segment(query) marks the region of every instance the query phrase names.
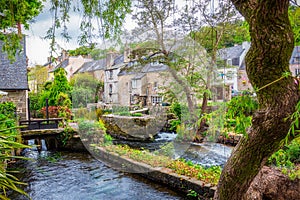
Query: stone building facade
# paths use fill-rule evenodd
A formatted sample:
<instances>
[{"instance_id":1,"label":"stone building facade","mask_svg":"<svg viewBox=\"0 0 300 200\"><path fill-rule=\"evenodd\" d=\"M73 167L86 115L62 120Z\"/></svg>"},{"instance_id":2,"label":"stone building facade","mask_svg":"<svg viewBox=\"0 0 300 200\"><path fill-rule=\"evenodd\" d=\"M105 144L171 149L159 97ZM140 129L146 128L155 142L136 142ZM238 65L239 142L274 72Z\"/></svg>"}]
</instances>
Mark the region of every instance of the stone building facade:
<instances>
[{"instance_id":1,"label":"stone building facade","mask_svg":"<svg viewBox=\"0 0 300 200\"><path fill-rule=\"evenodd\" d=\"M10 101L16 104L17 110L17 114L20 119L26 119L28 112L27 104L28 90L27 68L26 45L25 36L21 42L23 48L20 53L16 55L15 62L12 63L8 58L6 53L2 51L3 42L0 40L0 90L8 93L6 95L0 95L0 102Z\"/></svg>"}]
</instances>

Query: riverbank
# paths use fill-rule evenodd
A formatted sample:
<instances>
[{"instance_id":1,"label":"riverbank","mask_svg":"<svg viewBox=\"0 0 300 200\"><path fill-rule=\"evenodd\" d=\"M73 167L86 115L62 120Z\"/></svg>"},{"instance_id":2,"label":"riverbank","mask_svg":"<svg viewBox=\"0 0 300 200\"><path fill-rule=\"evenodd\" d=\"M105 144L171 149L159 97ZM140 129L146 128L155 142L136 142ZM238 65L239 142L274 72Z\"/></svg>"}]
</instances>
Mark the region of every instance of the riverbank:
<instances>
[{"instance_id":1,"label":"riverbank","mask_svg":"<svg viewBox=\"0 0 300 200\"><path fill-rule=\"evenodd\" d=\"M193 193L193 197L196 199L209 199L213 197L216 187L213 185L197 179L195 178L182 175L175 173L172 169L165 167L154 167L145 163L136 161L125 156L127 155L121 156L114 152L108 151L105 147L95 146L92 154L98 159L109 165L111 167L119 170L128 172L132 173L136 173L141 176L145 177L153 181L166 185L175 191L179 191L187 195Z\"/></svg>"}]
</instances>

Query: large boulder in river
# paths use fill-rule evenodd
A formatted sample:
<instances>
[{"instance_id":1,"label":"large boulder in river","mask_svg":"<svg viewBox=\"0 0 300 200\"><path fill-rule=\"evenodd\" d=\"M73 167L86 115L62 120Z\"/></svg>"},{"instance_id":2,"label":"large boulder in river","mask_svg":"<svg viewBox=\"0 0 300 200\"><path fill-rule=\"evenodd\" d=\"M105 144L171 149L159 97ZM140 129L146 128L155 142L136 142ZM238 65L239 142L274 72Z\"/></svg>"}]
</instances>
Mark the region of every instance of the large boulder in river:
<instances>
[{"instance_id":1,"label":"large boulder in river","mask_svg":"<svg viewBox=\"0 0 300 200\"><path fill-rule=\"evenodd\" d=\"M108 133L113 136L113 137L122 139L129 140L143 141L152 140L154 136L158 134L158 133L166 123L166 117L164 116L156 116L146 115L142 117L124 116L115 115L109 114L111 115L106 115L102 116L102 120L103 120L107 129L107 133Z\"/></svg>"}]
</instances>

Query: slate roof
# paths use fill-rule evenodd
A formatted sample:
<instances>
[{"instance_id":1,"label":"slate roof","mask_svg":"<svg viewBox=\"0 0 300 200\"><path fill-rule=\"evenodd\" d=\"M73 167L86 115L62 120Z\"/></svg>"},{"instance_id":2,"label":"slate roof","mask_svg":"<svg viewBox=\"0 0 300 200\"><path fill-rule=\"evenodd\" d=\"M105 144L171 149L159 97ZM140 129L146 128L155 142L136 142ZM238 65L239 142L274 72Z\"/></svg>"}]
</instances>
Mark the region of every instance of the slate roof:
<instances>
[{"instance_id":1,"label":"slate roof","mask_svg":"<svg viewBox=\"0 0 300 200\"><path fill-rule=\"evenodd\" d=\"M16 55L16 60L14 63L10 63L10 61L7 57L6 53L2 51L3 42L1 40L0 43L0 90L28 90L29 88L28 86L27 71L26 53L25 48L26 44L25 39L25 35L24 38L21 42L22 42L23 49L21 53Z\"/></svg>"},{"instance_id":2,"label":"slate roof","mask_svg":"<svg viewBox=\"0 0 300 200\"><path fill-rule=\"evenodd\" d=\"M236 46L225 48L218 50L217 54L219 58L220 58L223 60L233 59L232 60L235 58L239 58L241 54L242 54L244 50L242 45L236 45Z\"/></svg>"},{"instance_id":3,"label":"slate roof","mask_svg":"<svg viewBox=\"0 0 300 200\"><path fill-rule=\"evenodd\" d=\"M124 63L124 54L120 54L122 55L118 55L114 60L113 66L114 65L119 65Z\"/></svg>"},{"instance_id":4,"label":"slate roof","mask_svg":"<svg viewBox=\"0 0 300 200\"><path fill-rule=\"evenodd\" d=\"M146 74L144 73L139 73L132 79L134 80L138 80L143 78Z\"/></svg>"},{"instance_id":5,"label":"slate roof","mask_svg":"<svg viewBox=\"0 0 300 200\"><path fill-rule=\"evenodd\" d=\"M292 55L289 62L291 64L299 64L300 66L300 46L295 46L293 50Z\"/></svg>"},{"instance_id":6,"label":"slate roof","mask_svg":"<svg viewBox=\"0 0 300 200\"><path fill-rule=\"evenodd\" d=\"M102 58L104 59L93 61L87 62L83 64L83 65L76 73L92 72L94 71L101 70L105 70L106 64L106 58Z\"/></svg>"},{"instance_id":7,"label":"slate roof","mask_svg":"<svg viewBox=\"0 0 300 200\"><path fill-rule=\"evenodd\" d=\"M65 69L69 64L69 59L66 59L61 62L56 66L55 67L54 69L49 72L53 72L57 69L60 68L64 68Z\"/></svg>"},{"instance_id":8,"label":"slate roof","mask_svg":"<svg viewBox=\"0 0 300 200\"><path fill-rule=\"evenodd\" d=\"M153 72L165 71L169 70L169 67L167 65L161 64L151 64L149 63L147 64L143 67L142 72L146 73Z\"/></svg>"},{"instance_id":9,"label":"slate roof","mask_svg":"<svg viewBox=\"0 0 300 200\"><path fill-rule=\"evenodd\" d=\"M157 72L170 70L168 66L163 64L159 64L147 63L146 65L142 66L139 63L138 65L130 66L127 65L123 68L121 70L118 75L119 76L134 74L143 74L153 72Z\"/></svg>"}]
</instances>

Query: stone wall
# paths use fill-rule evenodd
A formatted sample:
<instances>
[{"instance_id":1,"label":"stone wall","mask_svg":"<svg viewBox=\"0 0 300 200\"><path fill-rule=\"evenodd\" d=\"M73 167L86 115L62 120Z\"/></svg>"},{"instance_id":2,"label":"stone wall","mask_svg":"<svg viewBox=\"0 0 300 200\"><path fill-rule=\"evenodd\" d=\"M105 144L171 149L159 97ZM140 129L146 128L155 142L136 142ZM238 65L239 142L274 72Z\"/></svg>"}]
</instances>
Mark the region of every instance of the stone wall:
<instances>
[{"instance_id":1,"label":"stone wall","mask_svg":"<svg viewBox=\"0 0 300 200\"><path fill-rule=\"evenodd\" d=\"M20 117L18 118L23 120L27 119L28 114L27 104L27 100L28 94L27 90L13 90L9 91L5 91L8 92L8 95L0 97L0 102L12 102L16 105L17 109L17 116Z\"/></svg>"}]
</instances>

